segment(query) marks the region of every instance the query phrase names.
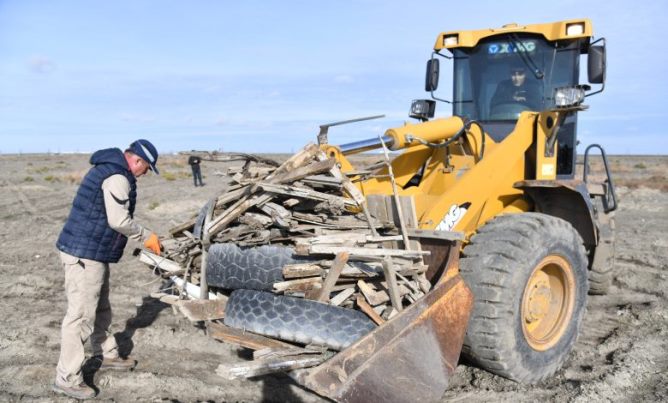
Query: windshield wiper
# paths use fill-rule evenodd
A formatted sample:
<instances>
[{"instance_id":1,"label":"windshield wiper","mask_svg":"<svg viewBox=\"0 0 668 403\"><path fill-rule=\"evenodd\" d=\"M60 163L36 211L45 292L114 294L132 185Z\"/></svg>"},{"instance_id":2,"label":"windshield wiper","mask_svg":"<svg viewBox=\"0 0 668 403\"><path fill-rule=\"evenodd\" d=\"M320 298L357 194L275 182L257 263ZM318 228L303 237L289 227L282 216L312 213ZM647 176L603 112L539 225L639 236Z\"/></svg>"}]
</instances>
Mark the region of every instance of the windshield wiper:
<instances>
[{"instance_id":1,"label":"windshield wiper","mask_svg":"<svg viewBox=\"0 0 668 403\"><path fill-rule=\"evenodd\" d=\"M518 54L525 65L531 70L534 75L536 79L542 79L544 76L544 72L539 69L537 65L531 57L525 46L521 43L520 38L515 34L509 34L509 37Z\"/></svg>"}]
</instances>

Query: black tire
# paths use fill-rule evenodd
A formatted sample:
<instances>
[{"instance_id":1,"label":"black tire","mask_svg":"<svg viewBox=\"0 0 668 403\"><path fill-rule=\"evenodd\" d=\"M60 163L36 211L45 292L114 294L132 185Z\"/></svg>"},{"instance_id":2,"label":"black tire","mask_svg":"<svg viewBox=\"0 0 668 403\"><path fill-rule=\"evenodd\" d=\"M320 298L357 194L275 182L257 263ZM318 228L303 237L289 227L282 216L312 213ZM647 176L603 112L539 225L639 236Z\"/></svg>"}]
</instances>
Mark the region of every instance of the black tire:
<instances>
[{"instance_id":1,"label":"black tire","mask_svg":"<svg viewBox=\"0 0 668 403\"><path fill-rule=\"evenodd\" d=\"M193 234L196 238L201 239L202 235L202 230L203 226L209 206L216 201L212 199L207 202L200 210L196 219L193 230Z\"/></svg>"},{"instance_id":2,"label":"black tire","mask_svg":"<svg viewBox=\"0 0 668 403\"><path fill-rule=\"evenodd\" d=\"M519 382L536 383L554 374L565 362L577 339L585 311L588 286L587 272L588 261L582 239L574 228L567 222L558 218L537 213L520 214L499 216L480 228L465 248L460 263L461 274L472 291L475 298L462 353L467 360L491 372ZM555 273L563 274L564 281L563 294L563 313L546 315L540 310L535 315L533 306L546 307L551 313L552 299L559 298L559 287L538 288L535 282L544 270L551 270ZM554 320L555 325L546 324L549 330L542 339L528 326L541 325L544 317L546 322ZM534 298L536 289L549 289L547 303L532 305ZM562 264L546 263L556 261Z\"/></svg>"},{"instance_id":3,"label":"black tire","mask_svg":"<svg viewBox=\"0 0 668 403\"><path fill-rule=\"evenodd\" d=\"M331 349L338 350L345 348L375 328L375 324L365 315L358 311L325 304L310 300L285 296L278 296L271 293L252 290L235 290L231 294L226 306L224 323L229 326L284 340L306 344L314 344L325 345Z\"/></svg>"},{"instance_id":4,"label":"black tire","mask_svg":"<svg viewBox=\"0 0 668 403\"><path fill-rule=\"evenodd\" d=\"M611 212L609 215L601 216L598 223L599 231L599 243L596 247L589 272L589 293L593 295L607 295L612 284L614 271L615 239L615 228L614 217Z\"/></svg>"},{"instance_id":5,"label":"black tire","mask_svg":"<svg viewBox=\"0 0 668 403\"><path fill-rule=\"evenodd\" d=\"M209 247L207 259L207 269L206 276L208 285L221 288L234 289L272 290L273 284L284 280L282 270L284 265L289 264L302 263L309 260L294 255L294 249L282 246L267 245L249 248L241 248L232 243L223 243L221 244L213 244Z\"/></svg>"}]
</instances>

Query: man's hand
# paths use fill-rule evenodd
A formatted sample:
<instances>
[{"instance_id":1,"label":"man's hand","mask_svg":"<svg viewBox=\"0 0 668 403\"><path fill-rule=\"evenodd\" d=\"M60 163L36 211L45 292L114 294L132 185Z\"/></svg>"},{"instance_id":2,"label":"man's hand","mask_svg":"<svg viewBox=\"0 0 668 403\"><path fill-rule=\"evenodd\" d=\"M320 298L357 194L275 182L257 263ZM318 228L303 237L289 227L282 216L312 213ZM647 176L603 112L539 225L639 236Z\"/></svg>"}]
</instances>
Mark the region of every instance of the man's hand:
<instances>
[{"instance_id":1,"label":"man's hand","mask_svg":"<svg viewBox=\"0 0 668 403\"><path fill-rule=\"evenodd\" d=\"M144 247L145 247L150 250L156 255L160 255L161 247L161 245L157 235L155 233L151 233L151 234L148 239L144 242Z\"/></svg>"}]
</instances>

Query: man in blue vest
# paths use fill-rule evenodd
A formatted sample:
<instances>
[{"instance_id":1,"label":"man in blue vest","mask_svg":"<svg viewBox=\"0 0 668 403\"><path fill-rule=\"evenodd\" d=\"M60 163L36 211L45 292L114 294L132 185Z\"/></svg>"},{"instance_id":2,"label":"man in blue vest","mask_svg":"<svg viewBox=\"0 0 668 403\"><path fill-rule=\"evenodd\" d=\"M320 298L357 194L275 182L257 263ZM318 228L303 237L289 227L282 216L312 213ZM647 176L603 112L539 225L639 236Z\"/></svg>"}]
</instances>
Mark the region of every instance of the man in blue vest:
<instances>
[{"instance_id":1,"label":"man in blue vest","mask_svg":"<svg viewBox=\"0 0 668 403\"><path fill-rule=\"evenodd\" d=\"M112 319L109 297L109 264L119 262L128 238L141 242L154 253L159 254L161 246L156 234L139 225L134 219L136 200L136 179L146 173L149 169L158 174L156 166L158 155L156 148L147 140L141 139L132 143L124 152L117 148L99 150L91 156L90 162L93 166L84 177L73 202L71 211L57 242L65 277L65 287L68 305L61 329L61 350L53 387L54 391L79 399L93 398L96 394L95 390L85 384L83 380L82 368L85 361L84 345L90 337L94 357L100 360L100 369L112 369L127 370L134 368L136 362L129 357L120 358L114 336L108 332Z\"/></svg>"}]
</instances>

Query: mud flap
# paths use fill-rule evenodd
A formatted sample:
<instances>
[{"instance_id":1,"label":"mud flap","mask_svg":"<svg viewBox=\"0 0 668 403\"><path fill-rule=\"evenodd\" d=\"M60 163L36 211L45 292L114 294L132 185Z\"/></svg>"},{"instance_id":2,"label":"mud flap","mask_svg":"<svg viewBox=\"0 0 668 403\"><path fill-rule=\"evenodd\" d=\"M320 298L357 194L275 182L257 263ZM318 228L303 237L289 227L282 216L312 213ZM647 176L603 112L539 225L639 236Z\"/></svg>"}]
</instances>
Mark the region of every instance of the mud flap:
<instances>
[{"instance_id":1,"label":"mud flap","mask_svg":"<svg viewBox=\"0 0 668 403\"><path fill-rule=\"evenodd\" d=\"M316 367L292 372L291 376L298 382L319 394L341 402L395 401L438 401L448 386L450 376L454 373L461 350L473 301L472 293L458 274L440 283L428 294L395 317L322 364Z\"/></svg>"}]
</instances>

